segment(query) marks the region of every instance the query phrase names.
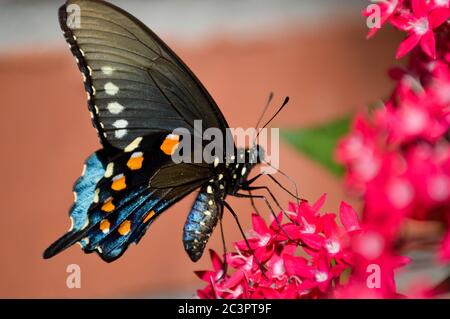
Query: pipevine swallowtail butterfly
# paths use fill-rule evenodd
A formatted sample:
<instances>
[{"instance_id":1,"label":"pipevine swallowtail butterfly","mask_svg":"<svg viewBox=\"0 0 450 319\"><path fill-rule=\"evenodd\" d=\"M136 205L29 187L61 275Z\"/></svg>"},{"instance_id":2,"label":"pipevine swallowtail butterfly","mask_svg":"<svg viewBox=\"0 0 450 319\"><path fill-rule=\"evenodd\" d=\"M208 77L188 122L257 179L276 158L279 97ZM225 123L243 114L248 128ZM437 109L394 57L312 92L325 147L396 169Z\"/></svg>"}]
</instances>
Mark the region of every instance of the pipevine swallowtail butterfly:
<instances>
[{"instance_id":1,"label":"pipevine swallowtail butterfly","mask_svg":"<svg viewBox=\"0 0 450 319\"><path fill-rule=\"evenodd\" d=\"M194 134L194 120L201 120L205 129L211 127L219 128L227 139L232 138L227 130L228 125L217 105L202 84L177 55L153 32L129 13L107 2L96 0L69 0L59 10L59 22L83 77L93 124L97 131L103 147L86 160L82 175L74 184L75 201L70 211L72 228L44 252L44 258L50 258L78 242L86 253L97 252L103 260L110 262L120 257L131 243L138 243L151 223L170 206L196 190L201 188L184 226L183 241L185 249L192 260L197 261L202 255L208 239L222 215L227 195L238 195L239 190L249 190L248 173L263 157L262 149L255 145L247 149L234 147L234 155L224 154L224 160L211 163L174 163L170 157L180 141L179 136L173 133L174 128L185 127ZM79 25L71 25L69 11L75 7ZM243 159L243 164L238 164L238 158Z\"/></svg>"}]
</instances>

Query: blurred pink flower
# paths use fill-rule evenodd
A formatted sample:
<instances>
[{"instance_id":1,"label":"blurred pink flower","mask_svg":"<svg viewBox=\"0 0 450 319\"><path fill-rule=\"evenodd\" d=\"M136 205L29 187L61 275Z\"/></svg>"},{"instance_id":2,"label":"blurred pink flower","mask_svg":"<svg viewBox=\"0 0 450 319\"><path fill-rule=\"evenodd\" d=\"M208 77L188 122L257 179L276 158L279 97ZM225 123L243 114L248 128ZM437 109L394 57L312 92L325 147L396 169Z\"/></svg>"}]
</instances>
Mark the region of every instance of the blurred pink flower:
<instances>
[{"instance_id":1,"label":"blurred pink flower","mask_svg":"<svg viewBox=\"0 0 450 319\"><path fill-rule=\"evenodd\" d=\"M395 296L393 271L407 262L397 251L402 228L408 219L440 221L446 229L446 235L441 239L438 257L441 262L450 263L450 55L450 24L445 21L450 17L449 1L405 0L398 4L394 13L389 16L388 21L398 28L409 33L409 37L399 46L399 56L404 55L420 42L422 50L415 50L410 56L409 62L405 68L394 68L388 73L397 83L390 98L380 107L367 114L358 114L349 135L341 140L336 150L337 159L346 167L346 184L364 200L363 218L360 237L352 237L352 259L355 263L350 284L336 292L338 296L345 297L355 294L374 297L389 295ZM365 263L374 260L389 273L384 280L387 291L367 290L358 278L365 275Z\"/></svg>"},{"instance_id":2,"label":"blurred pink flower","mask_svg":"<svg viewBox=\"0 0 450 319\"><path fill-rule=\"evenodd\" d=\"M444 23L450 16L450 9L443 6L436 7L426 0L411 0L411 10L401 10L399 14L391 18L390 22L400 30L408 32L408 36L400 45L397 52L396 57L400 58L410 52L419 42L422 49L431 59L436 59L436 42L435 35L433 31Z\"/></svg>"},{"instance_id":3,"label":"blurred pink flower","mask_svg":"<svg viewBox=\"0 0 450 319\"><path fill-rule=\"evenodd\" d=\"M378 5L380 12L381 15L380 20L380 27L382 27L391 17L392 16L403 1L404 0L375 0L371 2L375 3L374 4ZM376 34L380 28L374 27L372 28L371 28L366 38L370 38ZM363 13L364 16L369 17L373 12L367 8Z\"/></svg>"}]
</instances>

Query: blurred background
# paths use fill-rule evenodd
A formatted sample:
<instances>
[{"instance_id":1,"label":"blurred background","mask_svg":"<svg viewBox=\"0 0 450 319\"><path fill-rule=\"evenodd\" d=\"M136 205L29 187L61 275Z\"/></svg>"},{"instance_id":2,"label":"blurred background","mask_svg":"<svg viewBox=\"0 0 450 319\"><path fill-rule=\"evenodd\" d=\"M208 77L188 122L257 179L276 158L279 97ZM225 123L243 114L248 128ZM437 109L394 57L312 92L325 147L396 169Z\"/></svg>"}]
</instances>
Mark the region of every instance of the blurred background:
<instances>
[{"instance_id":1,"label":"blurred background","mask_svg":"<svg viewBox=\"0 0 450 319\"><path fill-rule=\"evenodd\" d=\"M192 263L184 252L181 239L183 225L193 200L192 196L175 205L154 223L138 246L133 246L116 262L108 265L94 255L84 255L77 245L50 260L43 260L41 256L44 249L69 228L68 210L72 202L72 184L81 172L84 159L100 147L89 117L81 77L59 29L56 12L62 1L47 1L2 0L0 4L0 134L1 157L0 210L0 298L143 297L192 297L203 284L192 272L211 268L207 252L198 263ZM371 41L365 40L367 30L361 12L367 2L359 0L150 0L112 1L137 17L163 38L193 70L212 94L232 127L254 127L270 91L275 91L275 108L287 94L291 97L291 103L273 123L272 127L289 128L309 127L341 117L387 95L392 85L385 71L395 63L393 59L400 35L388 29L380 33ZM337 211L341 199L359 205L345 191L339 178L283 142L281 146L280 167L298 183L302 197L315 201L322 193L328 193L327 211ZM250 227L251 205L246 199L230 199L245 229ZM81 289L68 289L66 285L68 264L78 264L81 268ZM225 215L225 230L228 243L241 239L236 225L230 215ZM220 232L216 231L207 246L221 253ZM270 184L282 204L287 205L288 197Z\"/></svg>"}]
</instances>

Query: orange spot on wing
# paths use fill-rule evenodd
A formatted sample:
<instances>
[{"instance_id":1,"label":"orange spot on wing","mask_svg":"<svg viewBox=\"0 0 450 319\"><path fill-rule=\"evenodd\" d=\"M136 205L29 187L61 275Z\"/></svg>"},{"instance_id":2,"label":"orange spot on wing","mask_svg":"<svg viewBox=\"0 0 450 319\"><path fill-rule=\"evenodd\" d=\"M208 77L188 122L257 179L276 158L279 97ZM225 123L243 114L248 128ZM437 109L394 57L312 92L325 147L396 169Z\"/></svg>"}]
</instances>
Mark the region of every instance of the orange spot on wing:
<instances>
[{"instance_id":1,"label":"orange spot on wing","mask_svg":"<svg viewBox=\"0 0 450 319\"><path fill-rule=\"evenodd\" d=\"M142 168L142 165L144 158L141 152L136 152L138 153L134 153L130 158L127 163L128 168L132 170L137 170Z\"/></svg>"},{"instance_id":2,"label":"orange spot on wing","mask_svg":"<svg viewBox=\"0 0 450 319\"><path fill-rule=\"evenodd\" d=\"M175 151L179 143L179 136L174 134L169 134L165 139L162 144L160 148L166 155L172 155Z\"/></svg>"},{"instance_id":3,"label":"orange spot on wing","mask_svg":"<svg viewBox=\"0 0 450 319\"><path fill-rule=\"evenodd\" d=\"M151 211L150 211L143 221L145 223L146 223L156 214L153 210Z\"/></svg>"},{"instance_id":4,"label":"orange spot on wing","mask_svg":"<svg viewBox=\"0 0 450 319\"><path fill-rule=\"evenodd\" d=\"M128 234L130 232L131 228L131 222L129 220L125 220L119 227L118 230L119 234L123 236Z\"/></svg>"},{"instance_id":5,"label":"orange spot on wing","mask_svg":"<svg viewBox=\"0 0 450 319\"><path fill-rule=\"evenodd\" d=\"M101 210L105 211L106 212L111 212L115 209L115 205L113 203L113 198L108 198L110 199L106 200L101 208Z\"/></svg>"},{"instance_id":6,"label":"orange spot on wing","mask_svg":"<svg viewBox=\"0 0 450 319\"><path fill-rule=\"evenodd\" d=\"M122 190L126 188L126 184L125 177L124 175L117 175L113 180L113 184L112 182L111 188L116 191L118 191Z\"/></svg>"},{"instance_id":7,"label":"orange spot on wing","mask_svg":"<svg viewBox=\"0 0 450 319\"><path fill-rule=\"evenodd\" d=\"M105 219L101 221L100 226L100 230L104 233L105 233L109 232L110 226L110 222L106 219Z\"/></svg>"}]
</instances>

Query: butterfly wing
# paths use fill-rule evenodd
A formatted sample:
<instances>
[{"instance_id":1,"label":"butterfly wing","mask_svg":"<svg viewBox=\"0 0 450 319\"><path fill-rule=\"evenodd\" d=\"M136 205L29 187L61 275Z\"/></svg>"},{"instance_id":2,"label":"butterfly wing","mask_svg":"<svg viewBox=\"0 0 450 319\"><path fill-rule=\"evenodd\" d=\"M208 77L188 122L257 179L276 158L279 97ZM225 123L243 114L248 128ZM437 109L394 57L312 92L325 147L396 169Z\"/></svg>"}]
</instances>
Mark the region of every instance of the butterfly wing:
<instances>
[{"instance_id":1,"label":"butterfly wing","mask_svg":"<svg viewBox=\"0 0 450 319\"><path fill-rule=\"evenodd\" d=\"M214 173L208 164L173 163L170 156L161 151L152 153L143 151L158 146L165 137L165 133L147 136L133 151L120 153L110 160L105 156L103 150L97 152L87 159L83 176L79 178L74 187L76 194L76 200L70 212L70 216L73 222L71 230L59 239L44 252L44 258L50 258L79 241L85 252L90 253L96 251L103 260L110 262L120 257L131 243L139 241L149 226L162 212L206 182Z\"/></svg>"},{"instance_id":2,"label":"butterfly wing","mask_svg":"<svg viewBox=\"0 0 450 319\"><path fill-rule=\"evenodd\" d=\"M78 197L70 212L74 227L44 252L44 257L49 258L79 241L86 253L97 251L104 260L111 261L121 256L130 243L139 241L152 221L170 206L200 186L214 175L208 164L176 164L171 161L171 151L178 141L171 140L170 133L177 128L187 128L193 134L202 133L194 131L194 121L201 119L203 128L215 127L221 129L228 141L232 140L227 130L228 125L219 109L204 87L184 63L150 30L138 20L119 8L102 1L92 0L69 0L59 10L60 25L83 76L93 123L99 134L104 150L98 152L87 160L85 173L73 187Z\"/></svg>"},{"instance_id":3,"label":"butterfly wing","mask_svg":"<svg viewBox=\"0 0 450 319\"><path fill-rule=\"evenodd\" d=\"M61 28L82 73L88 97L88 103L93 123L99 134L102 144L106 147L124 148L137 138L155 132L170 131L180 126L194 131L194 120L202 120L203 128L213 127L221 129L225 133L228 126L216 103L193 73L161 39L137 19L121 9L104 1L88 0L70 0L59 9L59 17Z\"/></svg>"}]
</instances>

